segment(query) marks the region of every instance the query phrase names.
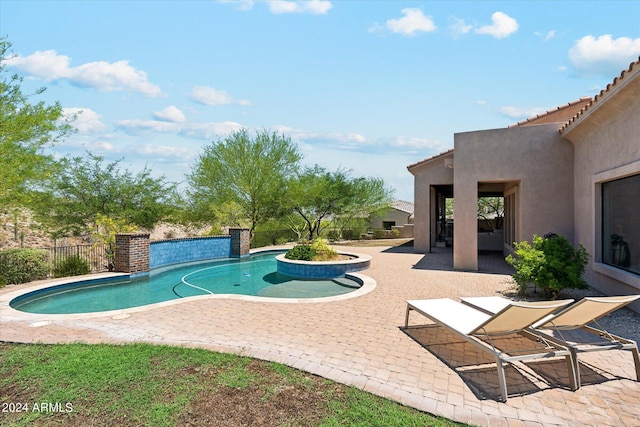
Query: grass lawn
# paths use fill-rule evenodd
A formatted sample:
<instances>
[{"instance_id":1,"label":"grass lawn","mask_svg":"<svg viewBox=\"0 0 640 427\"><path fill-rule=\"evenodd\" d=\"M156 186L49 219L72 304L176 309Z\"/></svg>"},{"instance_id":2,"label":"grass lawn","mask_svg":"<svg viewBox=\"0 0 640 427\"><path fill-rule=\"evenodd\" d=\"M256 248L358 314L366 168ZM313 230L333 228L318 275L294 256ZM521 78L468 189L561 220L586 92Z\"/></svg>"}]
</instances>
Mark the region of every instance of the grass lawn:
<instances>
[{"instance_id":1,"label":"grass lawn","mask_svg":"<svg viewBox=\"0 0 640 427\"><path fill-rule=\"evenodd\" d=\"M69 426L120 426L124 425L183 426L217 425L236 426L448 426L460 425L445 419L435 417L353 388L275 363L204 350L142 344L121 345L38 345L0 343L0 367L1 425L30 426L64 425Z\"/></svg>"}]
</instances>

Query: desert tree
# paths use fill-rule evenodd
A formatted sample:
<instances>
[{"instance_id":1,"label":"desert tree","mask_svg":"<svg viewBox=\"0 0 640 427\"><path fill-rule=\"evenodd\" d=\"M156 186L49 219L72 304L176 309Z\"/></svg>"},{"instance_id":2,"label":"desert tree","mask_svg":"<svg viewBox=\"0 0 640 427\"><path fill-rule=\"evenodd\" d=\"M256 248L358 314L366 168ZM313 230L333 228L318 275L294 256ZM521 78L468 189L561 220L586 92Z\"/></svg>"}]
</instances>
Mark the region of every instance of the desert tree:
<instances>
[{"instance_id":1,"label":"desert tree","mask_svg":"<svg viewBox=\"0 0 640 427\"><path fill-rule=\"evenodd\" d=\"M46 88L42 87L27 95L22 89L23 77L17 74L10 74L7 67L13 57L10 53L11 44L4 38L0 38L0 206L23 206L28 203L31 186L50 176L55 162L52 156L45 153L45 149L71 133L75 130L64 116L62 106L58 101L49 106L43 100L35 102L35 98L45 92Z\"/></svg>"},{"instance_id":2,"label":"desert tree","mask_svg":"<svg viewBox=\"0 0 640 427\"><path fill-rule=\"evenodd\" d=\"M101 156L87 152L85 157L63 158L57 173L48 180L40 189L40 201L35 209L39 220L48 228L53 237L61 237L71 235L81 235L94 232L99 219L109 218L116 222L147 229L153 228L157 223L170 215L174 205L175 184L168 182L164 176L158 178L151 176L151 170L146 167L136 173L120 167L122 159L109 162Z\"/></svg>"},{"instance_id":3,"label":"desert tree","mask_svg":"<svg viewBox=\"0 0 640 427\"><path fill-rule=\"evenodd\" d=\"M187 175L188 188L187 196L195 219L210 223L220 222L220 214L229 206L236 207L238 215L233 219L236 223L247 224L252 236L257 226L273 218L281 217L284 213L282 201L285 197L287 180L298 170L302 156L296 146L288 136L265 130L257 131L253 135L246 129L241 129L204 147L203 153L198 156L191 173Z\"/></svg>"}]
</instances>

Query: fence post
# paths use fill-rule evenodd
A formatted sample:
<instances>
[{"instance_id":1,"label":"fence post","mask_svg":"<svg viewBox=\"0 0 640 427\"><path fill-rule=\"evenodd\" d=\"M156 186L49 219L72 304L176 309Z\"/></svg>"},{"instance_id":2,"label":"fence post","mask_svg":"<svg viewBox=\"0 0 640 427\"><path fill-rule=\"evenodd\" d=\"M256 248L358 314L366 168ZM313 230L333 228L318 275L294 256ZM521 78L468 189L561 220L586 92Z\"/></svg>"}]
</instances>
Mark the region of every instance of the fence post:
<instances>
[{"instance_id":1,"label":"fence post","mask_svg":"<svg viewBox=\"0 0 640 427\"><path fill-rule=\"evenodd\" d=\"M114 265L114 271L128 273L133 275L149 273L150 269L150 233L126 233L126 234L116 234L116 241Z\"/></svg>"},{"instance_id":2,"label":"fence post","mask_svg":"<svg viewBox=\"0 0 640 427\"><path fill-rule=\"evenodd\" d=\"M230 228L229 233L231 237L231 255L234 257L239 257L246 256L250 254L250 234L249 229L243 228Z\"/></svg>"}]
</instances>

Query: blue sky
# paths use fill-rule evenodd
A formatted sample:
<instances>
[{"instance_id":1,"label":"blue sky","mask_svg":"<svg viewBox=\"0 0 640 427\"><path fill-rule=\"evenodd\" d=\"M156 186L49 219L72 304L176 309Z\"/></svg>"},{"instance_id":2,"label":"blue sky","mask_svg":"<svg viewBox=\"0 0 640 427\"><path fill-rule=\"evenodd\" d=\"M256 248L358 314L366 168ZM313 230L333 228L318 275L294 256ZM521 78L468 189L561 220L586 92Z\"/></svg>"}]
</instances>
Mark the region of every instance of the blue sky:
<instances>
[{"instance_id":1,"label":"blue sky","mask_svg":"<svg viewBox=\"0 0 640 427\"><path fill-rule=\"evenodd\" d=\"M501 128L584 96L594 96L640 56L640 2L634 1L323 1L62 1L0 0L0 34L8 37L16 56L6 63L10 70L25 76L24 91L46 85L45 101L59 100L69 114L83 110L76 121L77 133L52 149L59 155L81 155L85 149L113 160L124 158L122 165L136 171L147 164L155 174L180 182L206 145L241 127L279 131L289 136L300 147L307 165L352 169L354 176L381 176L396 192L396 198L413 201L413 179L405 166L453 147L453 133L482 129Z\"/></svg>"}]
</instances>

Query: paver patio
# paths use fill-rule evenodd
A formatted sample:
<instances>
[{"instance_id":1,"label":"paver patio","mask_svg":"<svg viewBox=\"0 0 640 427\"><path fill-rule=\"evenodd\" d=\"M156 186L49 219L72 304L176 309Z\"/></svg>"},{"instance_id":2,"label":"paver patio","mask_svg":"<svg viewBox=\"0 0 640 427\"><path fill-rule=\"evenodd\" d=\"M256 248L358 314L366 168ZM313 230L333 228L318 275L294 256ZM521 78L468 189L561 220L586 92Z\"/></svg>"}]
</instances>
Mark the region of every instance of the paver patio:
<instances>
[{"instance_id":1,"label":"paver patio","mask_svg":"<svg viewBox=\"0 0 640 427\"><path fill-rule=\"evenodd\" d=\"M427 412L475 425L508 426L636 426L640 425L640 383L636 381L630 353L621 351L581 354L582 388L570 392L564 362L548 361L528 364L522 369L506 369L510 396L506 403L499 402L497 373L494 366L470 367L490 360L440 328L402 329L407 299L494 295L510 287L509 267L497 257L480 257L480 272L451 271L451 253L447 251L423 255L411 253L411 248L343 248L373 256L371 268L363 273L378 282L374 290L359 297L330 302L297 303L261 302L245 298L205 297L147 308L126 310L120 313L73 315L34 315L17 312L8 307L8 295L31 285L10 286L0 290L0 340L30 343L66 343L70 342L109 343L145 342L198 347L250 356L283 363L346 384L354 386ZM427 322L416 314L411 324Z\"/></svg>"}]
</instances>

